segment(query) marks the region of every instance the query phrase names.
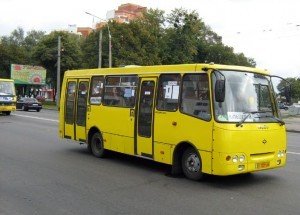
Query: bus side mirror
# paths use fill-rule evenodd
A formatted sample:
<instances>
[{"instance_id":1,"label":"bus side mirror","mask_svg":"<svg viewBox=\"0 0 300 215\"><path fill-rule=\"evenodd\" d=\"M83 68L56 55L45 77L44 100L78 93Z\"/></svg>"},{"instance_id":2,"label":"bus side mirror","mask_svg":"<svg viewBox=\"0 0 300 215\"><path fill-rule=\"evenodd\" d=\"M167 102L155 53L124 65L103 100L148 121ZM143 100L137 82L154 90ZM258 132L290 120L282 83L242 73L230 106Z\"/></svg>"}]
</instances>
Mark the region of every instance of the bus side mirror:
<instances>
[{"instance_id":1,"label":"bus side mirror","mask_svg":"<svg viewBox=\"0 0 300 215\"><path fill-rule=\"evenodd\" d=\"M216 102L224 102L225 98L225 80L218 79L217 81L216 79L215 86L215 98Z\"/></svg>"},{"instance_id":2,"label":"bus side mirror","mask_svg":"<svg viewBox=\"0 0 300 215\"><path fill-rule=\"evenodd\" d=\"M284 90L284 94L286 98L286 102L289 103L291 102L291 87L289 86L285 86Z\"/></svg>"}]
</instances>

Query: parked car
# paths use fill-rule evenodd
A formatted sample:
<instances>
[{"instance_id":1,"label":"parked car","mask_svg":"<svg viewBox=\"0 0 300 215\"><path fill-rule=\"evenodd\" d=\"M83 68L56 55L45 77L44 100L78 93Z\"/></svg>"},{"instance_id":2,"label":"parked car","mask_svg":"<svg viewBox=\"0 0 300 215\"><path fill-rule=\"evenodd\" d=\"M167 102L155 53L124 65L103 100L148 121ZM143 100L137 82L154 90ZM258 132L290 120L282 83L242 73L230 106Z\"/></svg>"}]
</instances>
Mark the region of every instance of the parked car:
<instances>
[{"instance_id":1,"label":"parked car","mask_svg":"<svg viewBox=\"0 0 300 215\"><path fill-rule=\"evenodd\" d=\"M278 105L280 110L281 109L288 110L288 106L287 105L283 103L279 103Z\"/></svg>"},{"instance_id":2,"label":"parked car","mask_svg":"<svg viewBox=\"0 0 300 215\"><path fill-rule=\"evenodd\" d=\"M24 111L32 110L36 110L38 112L42 109L42 105L37 99L33 98L22 98L18 100L16 104L16 108L18 109L22 109Z\"/></svg>"}]
</instances>

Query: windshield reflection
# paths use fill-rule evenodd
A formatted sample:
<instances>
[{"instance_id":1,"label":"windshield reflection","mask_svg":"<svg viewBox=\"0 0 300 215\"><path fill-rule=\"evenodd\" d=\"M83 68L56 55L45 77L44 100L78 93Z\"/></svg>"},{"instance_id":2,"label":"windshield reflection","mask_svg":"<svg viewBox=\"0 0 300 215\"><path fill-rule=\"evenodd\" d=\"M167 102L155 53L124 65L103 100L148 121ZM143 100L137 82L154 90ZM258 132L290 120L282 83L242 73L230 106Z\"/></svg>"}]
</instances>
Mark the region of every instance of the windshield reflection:
<instances>
[{"instance_id":1,"label":"windshield reflection","mask_svg":"<svg viewBox=\"0 0 300 215\"><path fill-rule=\"evenodd\" d=\"M15 94L14 88L14 84L13 82L1 81L0 82L0 95L3 96L14 96Z\"/></svg>"},{"instance_id":2,"label":"windshield reflection","mask_svg":"<svg viewBox=\"0 0 300 215\"><path fill-rule=\"evenodd\" d=\"M214 101L214 107L215 117L217 121L230 122L239 122L245 118L245 122L275 122L274 115L275 108L272 102L271 95L272 88L270 84L269 77L263 75L246 72L232 71L219 71L224 75L226 79L225 92L225 98L224 102L218 102ZM216 80L216 75L214 74L212 75L213 81L213 87Z\"/></svg>"}]
</instances>

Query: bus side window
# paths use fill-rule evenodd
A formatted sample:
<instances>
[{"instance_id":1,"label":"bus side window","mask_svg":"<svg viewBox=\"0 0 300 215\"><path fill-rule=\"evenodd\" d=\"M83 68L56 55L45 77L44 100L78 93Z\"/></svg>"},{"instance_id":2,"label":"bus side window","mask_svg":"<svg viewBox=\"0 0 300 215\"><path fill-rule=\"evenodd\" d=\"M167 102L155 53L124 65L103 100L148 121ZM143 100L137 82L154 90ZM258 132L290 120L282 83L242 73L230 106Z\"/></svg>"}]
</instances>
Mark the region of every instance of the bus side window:
<instances>
[{"instance_id":1,"label":"bus side window","mask_svg":"<svg viewBox=\"0 0 300 215\"><path fill-rule=\"evenodd\" d=\"M165 75L161 75L159 79L158 89L157 104L157 108L158 110L171 111L175 111L178 109L178 105L180 86L180 81L181 77L180 74L167 74Z\"/></svg>"},{"instance_id":2,"label":"bus side window","mask_svg":"<svg viewBox=\"0 0 300 215\"><path fill-rule=\"evenodd\" d=\"M106 79L104 91L104 97L103 104L108 106L123 107L131 107L131 108L135 106L136 90L136 89L138 82L138 77L136 76L108 76Z\"/></svg>"},{"instance_id":3,"label":"bus side window","mask_svg":"<svg viewBox=\"0 0 300 215\"><path fill-rule=\"evenodd\" d=\"M205 120L211 120L209 92L208 79L208 78L206 74L188 74L183 76L183 86L181 98L181 104L180 108L182 112Z\"/></svg>"},{"instance_id":4,"label":"bus side window","mask_svg":"<svg viewBox=\"0 0 300 215\"><path fill-rule=\"evenodd\" d=\"M92 82L90 90L90 104L94 105L98 105L101 104L103 93L103 86L104 80L103 76L96 76L92 77Z\"/></svg>"}]
</instances>

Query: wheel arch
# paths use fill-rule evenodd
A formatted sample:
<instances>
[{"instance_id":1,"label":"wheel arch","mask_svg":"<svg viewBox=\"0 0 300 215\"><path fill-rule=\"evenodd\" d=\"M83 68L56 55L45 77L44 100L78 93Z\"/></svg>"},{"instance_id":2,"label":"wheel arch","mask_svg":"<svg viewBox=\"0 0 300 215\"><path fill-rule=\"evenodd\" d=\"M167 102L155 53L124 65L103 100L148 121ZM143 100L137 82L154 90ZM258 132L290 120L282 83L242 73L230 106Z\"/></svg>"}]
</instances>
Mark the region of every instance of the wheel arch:
<instances>
[{"instance_id":1,"label":"wheel arch","mask_svg":"<svg viewBox=\"0 0 300 215\"><path fill-rule=\"evenodd\" d=\"M98 127L94 126L90 128L88 132L87 144L90 145L91 141L93 135L98 132L101 136L103 139L101 131Z\"/></svg>"},{"instance_id":2,"label":"wheel arch","mask_svg":"<svg viewBox=\"0 0 300 215\"><path fill-rule=\"evenodd\" d=\"M181 162L183 154L186 149L190 147L194 148L197 153L202 165L202 160L198 150L193 143L192 143L188 141L183 141L176 145L176 146L173 152L172 161L172 172L171 170L172 175L177 175L182 173L182 169Z\"/></svg>"}]
</instances>

